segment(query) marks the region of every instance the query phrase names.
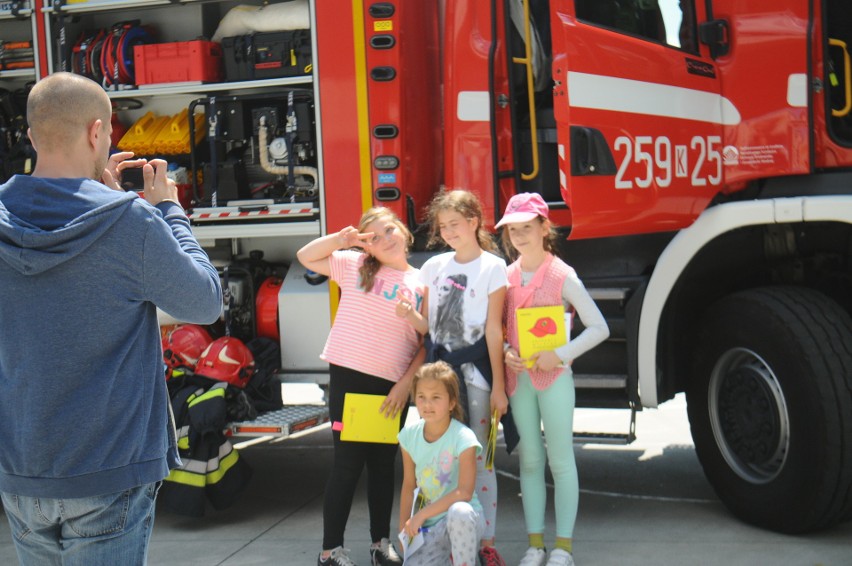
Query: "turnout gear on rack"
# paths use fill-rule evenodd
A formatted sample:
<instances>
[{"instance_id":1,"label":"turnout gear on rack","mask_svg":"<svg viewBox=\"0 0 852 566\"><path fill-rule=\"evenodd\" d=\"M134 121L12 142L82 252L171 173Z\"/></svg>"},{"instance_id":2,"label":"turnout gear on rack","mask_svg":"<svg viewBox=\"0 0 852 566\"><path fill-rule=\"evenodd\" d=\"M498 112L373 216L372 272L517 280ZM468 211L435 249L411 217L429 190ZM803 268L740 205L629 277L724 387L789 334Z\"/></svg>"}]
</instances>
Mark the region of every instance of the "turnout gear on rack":
<instances>
[{"instance_id":1,"label":"turnout gear on rack","mask_svg":"<svg viewBox=\"0 0 852 566\"><path fill-rule=\"evenodd\" d=\"M250 401L258 413L280 409L283 405L281 383L277 376L278 371L281 365L281 352L279 342L265 337L258 337L245 344L252 353L256 363L256 371L246 386L245 391Z\"/></svg>"},{"instance_id":2,"label":"turnout gear on rack","mask_svg":"<svg viewBox=\"0 0 852 566\"><path fill-rule=\"evenodd\" d=\"M175 513L196 517L204 516L207 499L216 510L225 509L234 503L251 478L252 470L224 434L227 410L228 383L213 381L195 376L186 378L186 386L172 393L172 407L178 431L178 447L182 465L172 471L163 483L158 499L161 505Z\"/></svg>"}]
</instances>

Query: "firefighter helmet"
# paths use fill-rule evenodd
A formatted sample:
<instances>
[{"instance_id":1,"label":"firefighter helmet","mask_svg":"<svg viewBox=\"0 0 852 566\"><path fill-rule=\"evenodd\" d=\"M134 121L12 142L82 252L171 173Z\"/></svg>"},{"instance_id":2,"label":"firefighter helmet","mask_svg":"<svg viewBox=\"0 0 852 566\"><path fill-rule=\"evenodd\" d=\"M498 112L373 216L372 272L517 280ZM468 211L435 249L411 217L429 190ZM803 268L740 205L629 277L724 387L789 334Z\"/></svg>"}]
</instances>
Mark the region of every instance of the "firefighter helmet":
<instances>
[{"instance_id":1,"label":"firefighter helmet","mask_svg":"<svg viewBox=\"0 0 852 566\"><path fill-rule=\"evenodd\" d=\"M199 359L195 371L197 375L220 381L223 381L240 388L245 387L255 371L255 362L251 352L242 341L234 337L227 336L216 339L204 350Z\"/></svg>"},{"instance_id":2,"label":"firefighter helmet","mask_svg":"<svg viewBox=\"0 0 852 566\"><path fill-rule=\"evenodd\" d=\"M187 324L176 327L163 338L163 354L164 360L169 369L173 370L179 367L194 370L202 353L213 341L210 335L203 327L193 324Z\"/></svg>"}]
</instances>

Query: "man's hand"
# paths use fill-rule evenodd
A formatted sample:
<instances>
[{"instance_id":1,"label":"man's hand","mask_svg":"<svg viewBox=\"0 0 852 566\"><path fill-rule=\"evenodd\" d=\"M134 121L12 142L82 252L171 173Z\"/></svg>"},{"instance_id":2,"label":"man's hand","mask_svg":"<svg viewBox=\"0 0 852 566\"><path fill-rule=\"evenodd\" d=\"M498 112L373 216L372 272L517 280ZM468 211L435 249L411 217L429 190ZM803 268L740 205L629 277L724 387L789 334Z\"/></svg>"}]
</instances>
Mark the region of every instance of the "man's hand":
<instances>
[{"instance_id":1,"label":"man's hand","mask_svg":"<svg viewBox=\"0 0 852 566\"><path fill-rule=\"evenodd\" d=\"M122 171L128 168L135 168L142 167L147 163L146 159L142 158L134 160L129 160L135 154L132 152L119 152L111 155L102 176L102 183L114 190L122 191L124 190L121 186L121 175Z\"/></svg>"},{"instance_id":2,"label":"man's hand","mask_svg":"<svg viewBox=\"0 0 852 566\"><path fill-rule=\"evenodd\" d=\"M178 194L175 182L166 176L167 168L167 162L162 159L154 159L143 165L144 198L151 204L155 205L165 200L171 200L178 203Z\"/></svg>"}]
</instances>

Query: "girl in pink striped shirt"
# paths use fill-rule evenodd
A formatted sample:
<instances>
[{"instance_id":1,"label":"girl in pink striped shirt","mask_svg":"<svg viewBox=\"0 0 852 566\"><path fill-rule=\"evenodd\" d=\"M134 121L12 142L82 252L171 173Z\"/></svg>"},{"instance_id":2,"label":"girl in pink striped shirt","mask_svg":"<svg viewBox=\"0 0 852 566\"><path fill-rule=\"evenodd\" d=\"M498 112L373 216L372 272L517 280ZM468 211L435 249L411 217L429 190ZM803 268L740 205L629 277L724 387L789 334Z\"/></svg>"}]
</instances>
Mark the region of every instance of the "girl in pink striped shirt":
<instances>
[{"instance_id":1,"label":"girl in pink striped shirt","mask_svg":"<svg viewBox=\"0 0 852 566\"><path fill-rule=\"evenodd\" d=\"M401 424L406 420L411 381L424 358L420 335L394 312L401 300L419 311L423 307L424 286L419 279L419 271L408 264L408 250L414 239L408 229L389 209L378 207L365 212L357 228L348 226L336 233L321 237L304 246L297 254L299 260L306 268L330 277L340 287L341 295L337 313L321 358L330 363L328 402L330 417L333 424L334 462L325 494L323 549L318 558L318 566L336 566L353 564L343 546L343 537L357 483L364 466L368 471L367 490L372 544L370 551L372 563L380 566L403 564L389 539L393 502L396 444L340 441L345 393L361 393L388 396L380 409L388 416L401 415Z\"/></svg>"}]
</instances>

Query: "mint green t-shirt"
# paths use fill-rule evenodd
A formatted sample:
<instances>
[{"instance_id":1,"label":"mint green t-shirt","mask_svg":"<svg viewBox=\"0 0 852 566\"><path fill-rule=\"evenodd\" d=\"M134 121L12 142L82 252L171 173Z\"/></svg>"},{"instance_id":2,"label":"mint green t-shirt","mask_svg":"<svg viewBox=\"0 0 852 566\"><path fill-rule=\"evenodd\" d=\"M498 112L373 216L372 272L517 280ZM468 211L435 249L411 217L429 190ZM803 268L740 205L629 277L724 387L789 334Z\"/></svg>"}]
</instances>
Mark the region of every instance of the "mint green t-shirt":
<instances>
[{"instance_id":1,"label":"mint green t-shirt","mask_svg":"<svg viewBox=\"0 0 852 566\"><path fill-rule=\"evenodd\" d=\"M447 430L437 441L427 442L424 436L425 421L421 420L415 424L406 426L398 435L400 445L411 457L415 465L416 484L426 499L427 504L437 500L457 487L459 472L459 455L471 447L475 447L477 456L481 454L482 448L472 430L453 418ZM474 491L470 503L477 512L481 514L482 508ZM424 526L428 527L440 521L446 513L426 519Z\"/></svg>"}]
</instances>

